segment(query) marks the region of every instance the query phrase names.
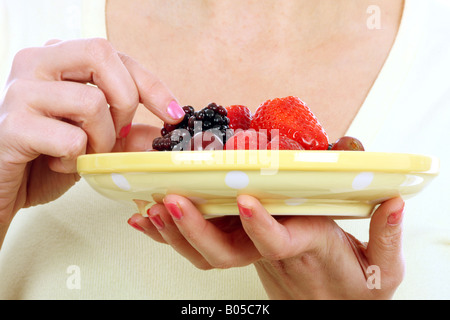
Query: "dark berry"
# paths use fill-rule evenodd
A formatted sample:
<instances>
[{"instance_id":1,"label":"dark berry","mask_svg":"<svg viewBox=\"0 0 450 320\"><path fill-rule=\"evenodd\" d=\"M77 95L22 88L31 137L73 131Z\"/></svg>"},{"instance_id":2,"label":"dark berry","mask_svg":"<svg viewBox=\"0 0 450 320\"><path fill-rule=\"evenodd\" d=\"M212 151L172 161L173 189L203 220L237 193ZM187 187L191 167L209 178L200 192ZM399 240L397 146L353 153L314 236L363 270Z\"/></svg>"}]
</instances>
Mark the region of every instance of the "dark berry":
<instances>
[{"instance_id":1,"label":"dark berry","mask_svg":"<svg viewBox=\"0 0 450 320\"><path fill-rule=\"evenodd\" d=\"M152 145L153 149L160 151L180 151L184 149L189 142L191 138L189 131L185 129L176 129L163 136L155 138Z\"/></svg>"},{"instance_id":2,"label":"dark berry","mask_svg":"<svg viewBox=\"0 0 450 320\"><path fill-rule=\"evenodd\" d=\"M213 118L215 115L215 111L211 108L209 108L204 111L205 117L207 117L209 119Z\"/></svg>"},{"instance_id":3,"label":"dark berry","mask_svg":"<svg viewBox=\"0 0 450 320\"><path fill-rule=\"evenodd\" d=\"M203 110L201 111L199 111L196 116L196 119L201 121L202 120L205 118L205 114Z\"/></svg>"},{"instance_id":4,"label":"dark berry","mask_svg":"<svg viewBox=\"0 0 450 320\"><path fill-rule=\"evenodd\" d=\"M214 103L210 103L207 107L207 109L210 109L214 111L215 113L217 110L218 106L217 104L213 102Z\"/></svg>"},{"instance_id":5,"label":"dark berry","mask_svg":"<svg viewBox=\"0 0 450 320\"><path fill-rule=\"evenodd\" d=\"M222 116L227 116L227 112L226 108L222 106L218 106L217 112Z\"/></svg>"},{"instance_id":6,"label":"dark berry","mask_svg":"<svg viewBox=\"0 0 450 320\"><path fill-rule=\"evenodd\" d=\"M223 124L224 120L222 116L218 113L214 115L213 121L214 125L219 125Z\"/></svg>"},{"instance_id":7,"label":"dark berry","mask_svg":"<svg viewBox=\"0 0 450 320\"><path fill-rule=\"evenodd\" d=\"M212 126L212 125L211 121L207 120L203 120L203 130L205 131L211 128Z\"/></svg>"},{"instance_id":8,"label":"dark berry","mask_svg":"<svg viewBox=\"0 0 450 320\"><path fill-rule=\"evenodd\" d=\"M169 150L170 146L170 140L168 140L167 135L163 137L158 137L153 140L153 144L152 145L153 149L160 151L165 151Z\"/></svg>"},{"instance_id":9,"label":"dark berry","mask_svg":"<svg viewBox=\"0 0 450 320\"><path fill-rule=\"evenodd\" d=\"M178 129L178 125L174 125L165 123L163 128L168 132L166 133L168 133L176 129L177 127Z\"/></svg>"},{"instance_id":10,"label":"dark berry","mask_svg":"<svg viewBox=\"0 0 450 320\"><path fill-rule=\"evenodd\" d=\"M231 134L228 134L230 121L227 116L227 109L215 103L210 103L208 106L199 111L195 111L192 106L184 106L183 109L185 113L183 120L179 123L174 125L165 123L161 131L161 136L153 140L153 149L161 151L167 151L190 150L194 147L188 146L188 144L192 137L200 132L212 131L216 138L219 137L223 146ZM220 145L216 141L212 146L208 147L205 145L202 146L203 150L219 149ZM204 137L211 137L211 133Z\"/></svg>"},{"instance_id":11,"label":"dark berry","mask_svg":"<svg viewBox=\"0 0 450 320\"><path fill-rule=\"evenodd\" d=\"M193 107L191 106L184 106L183 109L185 112L185 113L189 115L193 115L195 111Z\"/></svg>"},{"instance_id":12,"label":"dark berry","mask_svg":"<svg viewBox=\"0 0 450 320\"><path fill-rule=\"evenodd\" d=\"M189 129L193 129L195 124L195 120L196 122L197 120L195 116L191 116L188 121L188 127Z\"/></svg>"}]
</instances>

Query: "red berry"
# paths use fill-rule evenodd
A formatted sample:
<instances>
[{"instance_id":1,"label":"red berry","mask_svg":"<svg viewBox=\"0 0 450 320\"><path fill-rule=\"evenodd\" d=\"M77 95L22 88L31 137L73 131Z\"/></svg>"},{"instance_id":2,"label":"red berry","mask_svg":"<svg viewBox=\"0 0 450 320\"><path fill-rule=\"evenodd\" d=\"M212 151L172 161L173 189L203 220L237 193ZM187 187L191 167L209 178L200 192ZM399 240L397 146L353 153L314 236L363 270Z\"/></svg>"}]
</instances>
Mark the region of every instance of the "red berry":
<instances>
[{"instance_id":1,"label":"red berry","mask_svg":"<svg viewBox=\"0 0 450 320\"><path fill-rule=\"evenodd\" d=\"M236 129L248 130L250 127L252 116L251 112L247 107L240 105L233 105L226 108L227 110L227 116L230 120L229 126L231 129L238 130Z\"/></svg>"},{"instance_id":2,"label":"red berry","mask_svg":"<svg viewBox=\"0 0 450 320\"><path fill-rule=\"evenodd\" d=\"M267 147L267 149L274 150L304 150L304 149L300 143L282 135L278 135L273 138L270 142Z\"/></svg>"},{"instance_id":3,"label":"red berry","mask_svg":"<svg viewBox=\"0 0 450 320\"><path fill-rule=\"evenodd\" d=\"M345 136L340 138L333 144L332 145L331 150L335 150L354 151L364 151L364 148L362 143L357 139L353 137L347 136Z\"/></svg>"},{"instance_id":4,"label":"red berry","mask_svg":"<svg viewBox=\"0 0 450 320\"><path fill-rule=\"evenodd\" d=\"M268 140L267 135L262 132L258 132L254 130L250 129L245 131L241 130L237 130L233 136L229 138L224 147L225 150L259 150L267 148Z\"/></svg>"},{"instance_id":5,"label":"red berry","mask_svg":"<svg viewBox=\"0 0 450 320\"><path fill-rule=\"evenodd\" d=\"M297 97L290 96L285 98L278 98L264 102L256 111L251 122L251 128L257 130L266 129L270 139L271 135L271 130L278 129L280 134L300 143L305 150L326 150L328 147L328 136L317 119L306 104Z\"/></svg>"}]
</instances>

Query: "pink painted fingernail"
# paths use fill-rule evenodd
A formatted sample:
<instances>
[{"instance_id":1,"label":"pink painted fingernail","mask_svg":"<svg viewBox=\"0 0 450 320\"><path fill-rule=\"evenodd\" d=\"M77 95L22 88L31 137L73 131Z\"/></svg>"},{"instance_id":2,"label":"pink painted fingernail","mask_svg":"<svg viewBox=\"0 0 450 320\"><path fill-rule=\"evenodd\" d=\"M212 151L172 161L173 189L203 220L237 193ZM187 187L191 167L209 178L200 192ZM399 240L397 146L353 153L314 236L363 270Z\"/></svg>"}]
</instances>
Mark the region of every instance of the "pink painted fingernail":
<instances>
[{"instance_id":1,"label":"pink painted fingernail","mask_svg":"<svg viewBox=\"0 0 450 320\"><path fill-rule=\"evenodd\" d=\"M402 220L405 204L403 204L402 208L399 210L395 212L390 214L387 219L387 224L391 226L395 226L400 224Z\"/></svg>"},{"instance_id":2,"label":"pink painted fingernail","mask_svg":"<svg viewBox=\"0 0 450 320\"><path fill-rule=\"evenodd\" d=\"M165 225L160 216L158 215L154 216L149 216L149 218L150 220L157 229L160 230L164 229Z\"/></svg>"},{"instance_id":3,"label":"pink painted fingernail","mask_svg":"<svg viewBox=\"0 0 450 320\"><path fill-rule=\"evenodd\" d=\"M165 205L169 212L172 216L175 219L180 221L183 216L183 215L180 208L176 204L172 203L166 203Z\"/></svg>"},{"instance_id":4,"label":"pink painted fingernail","mask_svg":"<svg viewBox=\"0 0 450 320\"><path fill-rule=\"evenodd\" d=\"M130 226L139 231L142 232L145 230L135 222L131 221L131 218L127 221Z\"/></svg>"},{"instance_id":5,"label":"pink painted fingernail","mask_svg":"<svg viewBox=\"0 0 450 320\"><path fill-rule=\"evenodd\" d=\"M174 99L169 105L167 109L167 111L171 118L172 118L175 120L181 119L185 114L185 112Z\"/></svg>"},{"instance_id":6,"label":"pink painted fingernail","mask_svg":"<svg viewBox=\"0 0 450 320\"><path fill-rule=\"evenodd\" d=\"M127 137L131 130L132 123L129 124L121 129L120 134L119 132L119 137L122 138L123 138Z\"/></svg>"},{"instance_id":7,"label":"pink painted fingernail","mask_svg":"<svg viewBox=\"0 0 450 320\"><path fill-rule=\"evenodd\" d=\"M241 206L238 202L238 208L241 216L245 217L246 218L251 218L252 216L252 210L249 208L245 208L247 207Z\"/></svg>"}]
</instances>

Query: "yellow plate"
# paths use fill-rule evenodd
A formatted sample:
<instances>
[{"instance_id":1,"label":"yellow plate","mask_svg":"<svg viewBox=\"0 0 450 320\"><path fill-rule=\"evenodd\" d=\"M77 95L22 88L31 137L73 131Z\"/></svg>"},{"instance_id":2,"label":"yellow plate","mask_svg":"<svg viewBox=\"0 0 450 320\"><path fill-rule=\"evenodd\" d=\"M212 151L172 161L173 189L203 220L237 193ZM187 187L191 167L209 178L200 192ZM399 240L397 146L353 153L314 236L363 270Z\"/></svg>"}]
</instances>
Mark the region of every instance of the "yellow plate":
<instances>
[{"instance_id":1,"label":"yellow plate","mask_svg":"<svg viewBox=\"0 0 450 320\"><path fill-rule=\"evenodd\" d=\"M257 197L270 213L276 215L325 215L340 218L362 218L369 217L377 205L387 199L400 195L406 199L419 193L439 173L439 160L430 156L411 154L343 151L257 151L240 150L236 151L201 151L117 153L85 155L78 158L78 172L96 191L110 199L134 203L141 214L146 215L147 210L155 203L160 203L166 194L178 194L188 198L207 216L237 215L236 196L240 194L247 194Z\"/></svg>"}]
</instances>

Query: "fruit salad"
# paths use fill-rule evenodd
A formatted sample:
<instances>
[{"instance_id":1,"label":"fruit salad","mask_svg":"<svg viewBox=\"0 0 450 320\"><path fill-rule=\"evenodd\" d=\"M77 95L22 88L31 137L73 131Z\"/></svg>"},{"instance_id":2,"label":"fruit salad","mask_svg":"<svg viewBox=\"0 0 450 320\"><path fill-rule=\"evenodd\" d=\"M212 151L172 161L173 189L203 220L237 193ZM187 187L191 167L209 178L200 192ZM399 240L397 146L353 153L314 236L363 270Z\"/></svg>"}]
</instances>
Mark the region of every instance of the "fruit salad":
<instances>
[{"instance_id":1,"label":"fruit salad","mask_svg":"<svg viewBox=\"0 0 450 320\"><path fill-rule=\"evenodd\" d=\"M171 151L234 150L334 150L365 151L362 144L357 138L346 136L342 137L335 142L330 143L326 132L316 117L305 103L300 98L293 96L283 98L279 98L268 100L261 104L253 115L248 107L241 105L235 105L224 107L215 103L211 103L200 111L196 111L192 106L184 106L185 115L182 121L175 125L164 123L160 137L155 138L152 145L155 151Z\"/></svg>"}]
</instances>

